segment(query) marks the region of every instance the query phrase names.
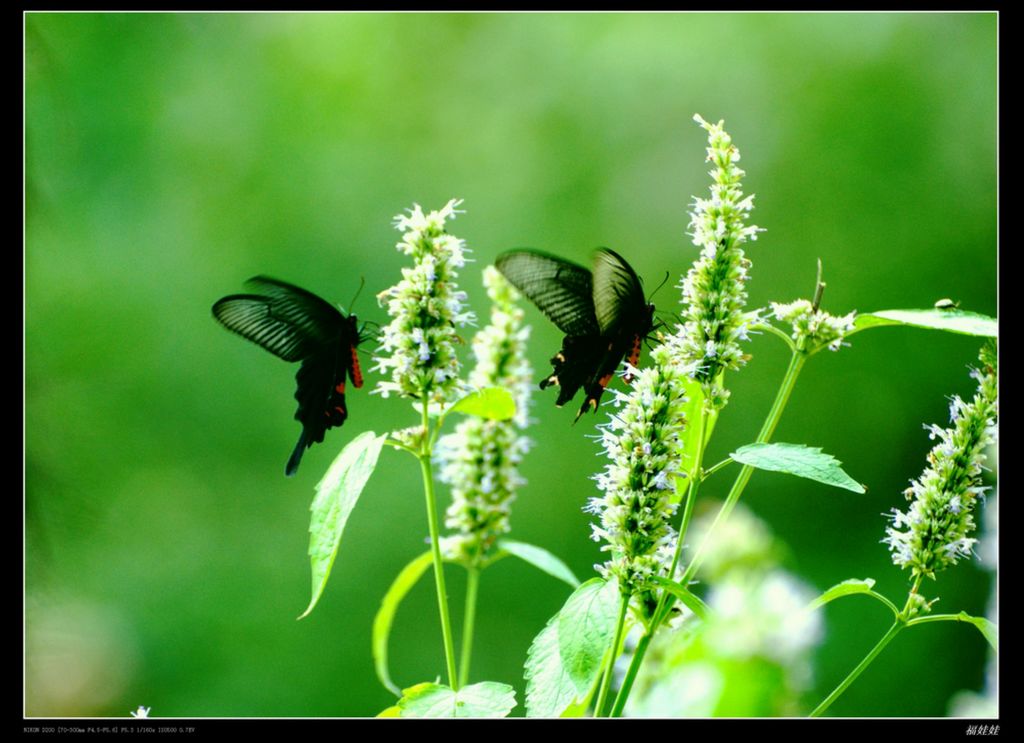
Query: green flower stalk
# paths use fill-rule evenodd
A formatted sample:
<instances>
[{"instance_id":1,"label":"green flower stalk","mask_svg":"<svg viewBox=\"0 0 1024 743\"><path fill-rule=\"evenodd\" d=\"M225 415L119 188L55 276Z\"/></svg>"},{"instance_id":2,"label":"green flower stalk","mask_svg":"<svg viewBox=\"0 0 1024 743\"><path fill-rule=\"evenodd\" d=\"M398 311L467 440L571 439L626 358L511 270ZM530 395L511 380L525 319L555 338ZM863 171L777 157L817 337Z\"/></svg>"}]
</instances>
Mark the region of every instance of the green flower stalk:
<instances>
[{"instance_id":1,"label":"green flower stalk","mask_svg":"<svg viewBox=\"0 0 1024 743\"><path fill-rule=\"evenodd\" d=\"M761 228L747 223L753 204L753 196L744 196L741 185L744 172L737 164L741 156L723 127L725 123L711 124L696 114L693 119L708 132L707 160L714 165L709 174L713 180L709 199L694 198L689 225L693 243L700 247L700 255L681 282L684 324L676 331L674 342L681 348L677 363L684 367L688 376L700 385L701 404L695 406L690 445L686 465L690 477L685 483L677 476L675 494L685 505L668 573L674 580L686 540L689 522L702 480L704 447L715 418L728 401L729 394L721 382L725 371L738 369L749 359L740 346L754 327L762 325L758 311L745 312L747 297L745 286L750 266L742 247L749 240L756 240ZM660 594L651 621L647 624L610 712L613 717L621 714L653 636L668 618L676 599L667 590ZM758 442L768 441L786 404L805 357L794 355L773 406L757 438ZM753 468L746 466L739 473L714 523L725 521L750 478ZM707 543L706 537L690 558L678 582L688 584L702 561Z\"/></svg>"},{"instance_id":2,"label":"green flower stalk","mask_svg":"<svg viewBox=\"0 0 1024 743\"><path fill-rule=\"evenodd\" d=\"M847 333L853 330L856 312L841 316L834 316L814 307L811 301L802 299L786 304L773 302L771 305L773 314L777 320L791 324L793 328L792 336L798 347L812 353L825 347L832 351L838 351Z\"/></svg>"},{"instance_id":3,"label":"green flower stalk","mask_svg":"<svg viewBox=\"0 0 1024 743\"><path fill-rule=\"evenodd\" d=\"M473 314L465 309L466 294L456 288L457 270L465 266L467 249L463 241L446 232L444 223L455 216L459 200L451 200L440 210L425 214L417 203L407 214L395 216L395 227L404 233L396 248L414 259L413 268L402 268L402 281L377 295L393 320L381 330L381 355L375 357L376 370L390 375L390 381L380 381L375 391L386 397L392 393L436 403L447 402L455 396L459 388L459 362L454 349L458 339L456 327L472 322Z\"/></svg>"},{"instance_id":4,"label":"green flower stalk","mask_svg":"<svg viewBox=\"0 0 1024 743\"><path fill-rule=\"evenodd\" d=\"M421 416L419 436L407 430L395 440L396 444L414 454L419 461L423 483L441 631L449 684L452 690L458 690L459 682L440 543L432 461L431 409L438 410L457 396L462 387L459 363L454 346L459 340L456 327L471 322L472 314L465 309L466 296L456 285L457 271L466 263L464 242L445 231L445 221L455 216L459 201L451 200L440 210L425 214L417 203L407 214L395 217L395 227L404 234L396 249L413 258L413 267L402 269L402 281L377 295L378 301L386 305L392 321L381 330L381 355L375 357L376 369L390 376L390 381L380 381L375 391L386 397L393 392L416 400Z\"/></svg>"},{"instance_id":5,"label":"green flower stalk","mask_svg":"<svg viewBox=\"0 0 1024 743\"><path fill-rule=\"evenodd\" d=\"M736 165L741 156L721 123L712 125L696 114L694 120L708 131L707 161L713 162L711 196L707 200L695 197L690 222L693 243L701 248L701 254L680 285L685 305L685 359L696 364L694 377L716 394L708 395L719 407L724 404L726 393L713 382L723 370L740 368L746 360L739 343L748 339L748 331L757 314L743 312L747 297L745 285L750 264L741 246L748 240L755 240L761 228L745 224L753 205L753 196L744 196L740 187L744 171Z\"/></svg>"},{"instance_id":6,"label":"green flower stalk","mask_svg":"<svg viewBox=\"0 0 1024 743\"><path fill-rule=\"evenodd\" d=\"M922 576L935 577L935 573L971 555L976 539L970 536L975 531L974 504L987 488L981 485L982 466L985 459L984 449L991 442L998 415L996 357L994 347L986 346L980 351L981 369L972 370L971 376L978 381L978 391L969 403L954 395L950 405L951 426L943 429L936 425L926 426L931 438L939 440L927 456L928 466L904 493L912 506L904 513L894 508L889 517L892 523L883 542L888 544L895 564L911 569L915 578Z\"/></svg>"},{"instance_id":7,"label":"green flower stalk","mask_svg":"<svg viewBox=\"0 0 1024 743\"><path fill-rule=\"evenodd\" d=\"M533 373L524 353L531 328L523 326L524 313L516 304L519 294L495 268L488 266L484 272L484 283L492 303L490 324L476 334L472 343L476 364L469 378L469 385L476 388L501 387L511 391L516 404L516 416L510 421L494 421L471 416L459 423L454 432L440 438L436 452L440 465L440 479L451 487L453 501L447 512L445 525L456 532L442 540L445 554L471 567L481 567L498 538L509 531L509 510L517 488L524 483L518 472L518 466L529 446L529 440L519 432L528 425L528 409Z\"/></svg>"},{"instance_id":8,"label":"green flower stalk","mask_svg":"<svg viewBox=\"0 0 1024 743\"><path fill-rule=\"evenodd\" d=\"M888 517L892 522L883 541L889 545L894 563L912 571L913 579L908 598L902 610L883 596L870 592L894 611L895 619L891 627L852 671L811 713L812 717L822 716L904 628L939 621L972 622L995 644L988 632L995 634L995 626L963 612L947 614L929 614L932 603L917 591L924 577L934 578L937 572L972 554L977 539L971 536L975 529L974 504L987 488L980 485L986 446L993 443L997 417L997 364L995 342L989 342L980 351L981 368L972 370L971 375L978 383L977 393L969 403L954 395L950 405L951 426L944 429L936 425L926 426L932 438L940 441L928 454L928 466L904 493L911 504L906 514L894 508Z\"/></svg>"},{"instance_id":9,"label":"green flower stalk","mask_svg":"<svg viewBox=\"0 0 1024 743\"><path fill-rule=\"evenodd\" d=\"M598 516L599 522L592 525L592 539L605 542L601 550L611 552L611 558L597 569L606 577L615 576L624 595L630 595L645 587L652 576L663 573L671 561L676 534L669 522L677 507L673 500L676 477L683 474L680 452L682 434L686 424L684 410L687 399L684 384L690 368L679 362L682 351L680 335L673 335L652 351L650 364L642 370L628 369L634 380L630 393L614 392L621 407L602 428L601 441L611 463L595 479L603 495L592 498L585 510Z\"/></svg>"}]
</instances>

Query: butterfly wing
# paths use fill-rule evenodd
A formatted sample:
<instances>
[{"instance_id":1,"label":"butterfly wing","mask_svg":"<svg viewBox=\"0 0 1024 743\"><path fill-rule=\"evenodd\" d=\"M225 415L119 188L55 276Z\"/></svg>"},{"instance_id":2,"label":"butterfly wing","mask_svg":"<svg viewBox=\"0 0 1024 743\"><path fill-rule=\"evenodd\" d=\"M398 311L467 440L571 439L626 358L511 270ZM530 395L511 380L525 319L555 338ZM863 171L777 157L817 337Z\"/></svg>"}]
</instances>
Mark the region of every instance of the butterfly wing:
<instances>
[{"instance_id":1,"label":"butterfly wing","mask_svg":"<svg viewBox=\"0 0 1024 743\"><path fill-rule=\"evenodd\" d=\"M624 328L641 326L645 315L649 314L645 300L640 279L632 268L618 253L604 247L595 253L593 264L593 302L595 314L602 336L615 336Z\"/></svg>"},{"instance_id":2,"label":"butterfly wing","mask_svg":"<svg viewBox=\"0 0 1024 743\"><path fill-rule=\"evenodd\" d=\"M302 423L303 429L286 467L286 475L291 476L296 472L305 449L323 441L327 430L343 425L348 416L345 397L346 374L356 388L362 387L363 380L356 350L360 341L355 315L345 318L340 339L325 346L322 352L304 360L296 375L297 385L295 397L299 405L294 417Z\"/></svg>"},{"instance_id":3,"label":"butterfly wing","mask_svg":"<svg viewBox=\"0 0 1024 743\"><path fill-rule=\"evenodd\" d=\"M646 303L639 277L623 257L606 247L595 252L593 263L593 303L600 330L600 337L590 342L590 347L575 352L576 364L584 367L575 375L575 379L581 378L585 396L584 401L577 415L577 419L588 410L596 411L603 392L626 357L633 367L638 363L642 341L652 329L653 307ZM571 359L567 351L565 347L562 353Z\"/></svg>"},{"instance_id":4,"label":"butterfly wing","mask_svg":"<svg viewBox=\"0 0 1024 743\"><path fill-rule=\"evenodd\" d=\"M298 408L294 416L304 427L286 467L286 474L290 476L296 471L306 448L323 441L327 429L342 425L348 416L345 401L346 373L358 388L362 382L356 351L359 339L354 317L346 317L326 301L302 288L261 275L246 282L263 293L231 295L220 300L212 306L215 318L228 329L246 338L286 361L302 361L296 376Z\"/></svg>"},{"instance_id":5,"label":"butterfly wing","mask_svg":"<svg viewBox=\"0 0 1024 743\"><path fill-rule=\"evenodd\" d=\"M302 425L302 432L286 468L286 475L292 475L297 469L305 449L324 440L325 432L330 428L342 425L348 416L345 400L345 379L346 369L343 363L342 348L325 348L322 353L309 357L303 361L296 375L297 386L295 395L298 405L295 417Z\"/></svg>"},{"instance_id":6,"label":"butterfly wing","mask_svg":"<svg viewBox=\"0 0 1024 743\"><path fill-rule=\"evenodd\" d=\"M316 354L325 346L339 339L345 320L344 316L332 305L312 293L287 283L264 276L258 276L248 280L248 284L261 291L261 294L241 294L224 297L213 305L213 314L227 329L246 338L286 361L292 362L305 359Z\"/></svg>"},{"instance_id":7,"label":"butterfly wing","mask_svg":"<svg viewBox=\"0 0 1024 743\"><path fill-rule=\"evenodd\" d=\"M593 296L593 284L591 272L584 267L543 252L530 250L518 250L505 253L498 257L495 264L499 271L546 315L561 330L569 336L599 335L599 323L594 313Z\"/></svg>"},{"instance_id":8,"label":"butterfly wing","mask_svg":"<svg viewBox=\"0 0 1024 743\"><path fill-rule=\"evenodd\" d=\"M595 369L600 368L605 356L605 345L599 335L572 336L568 334L563 340L561 349L550 361L553 367L552 373L540 383L541 390L553 384L559 386L559 392L555 406L560 407L572 399L580 388L589 385L593 378Z\"/></svg>"}]
</instances>

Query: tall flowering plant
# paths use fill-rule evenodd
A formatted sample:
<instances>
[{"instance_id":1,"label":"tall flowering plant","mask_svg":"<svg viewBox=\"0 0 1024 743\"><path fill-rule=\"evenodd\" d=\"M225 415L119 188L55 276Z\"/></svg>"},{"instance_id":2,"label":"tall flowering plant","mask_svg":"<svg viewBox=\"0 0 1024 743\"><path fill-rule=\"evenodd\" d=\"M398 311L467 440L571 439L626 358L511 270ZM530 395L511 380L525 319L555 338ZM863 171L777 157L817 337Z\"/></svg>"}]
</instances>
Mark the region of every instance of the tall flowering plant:
<instances>
[{"instance_id":1,"label":"tall flowering plant","mask_svg":"<svg viewBox=\"0 0 1024 743\"><path fill-rule=\"evenodd\" d=\"M591 530L610 558L597 568L604 586L612 587L601 594L608 609L609 658L614 661L634 619L643 626L643 634L611 710L606 709L613 683L613 664L610 660L594 671L601 680L594 708L596 715L620 715L651 638L668 620L678 597L685 602L699 601L676 576L685 536L701 480L704 448L716 416L728 399L721 372L741 367L747 358L739 348L759 314L745 311L747 271L750 265L741 246L756 237L761 228L745 223L754 201L740 189L744 172L736 164L741 156L721 123L711 124L697 115L694 120L708 132L707 159L713 163L711 196L695 199L690 224L693 241L702 250L681 283L684 322L660 339L643 371L627 367L626 376L634 380L629 393L615 393L619 411L612 414L600 437L610 463L595 479L603 495L591 499L586 509L598 518ZM528 706L543 675L534 658L542 658L543 634L536 639L528 666ZM670 524L681 502L685 505L678 530ZM561 615L575 606L571 598ZM581 591L604 590L582 586ZM559 637L565 622L559 619Z\"/></svg>"},{"instance_id":2,"label":"tall flowering plant","mask_svg":"<svg viewBox=\"0 0 1024 743\"><path fill-rule=\"evenodd\" d=\"M395 226L403 235L395 248L413 260L413 266L402 268L402 280L377 295L393 320L382 329L375 369L391 377L378 383L376 391L385 397L393 393L413 400L420 406L421 426L396 436L397 444L419 458L425 491L432 561L448 678L451 689L458 690L456 661L440 542L432 460L431 411L453 401L460 391L460 364L454 349L458 339L458 327L472 321L472 315L465 308L466 294L457 287L458 270L465 266L467 249L464 242L447 231L446 223L455 217L460 200L450 200L442 209L425 213L417 203L407 214L395 217Z\"/></svg>"},{"instance_id":3,"label":"tall flowering plant","mask_svg":"<svg viewBox=\"0 0 1024 743\"><path fill-rule=\"evenodd\" d=\"M469 675L479 582L482 570L503 554L500 539L510 531L509 517L516 490L525 483L519 472L519 466L529 447L529 440L523 433L529 422L529 400L532 387L532 370L524 354L530 328L523 324L524 311L516 304L519 294L492 265L483 271L484 284L491 302L490 323L475 334L472 345L476 363L467 380L472 389L497 388L508 390L515 405L515 414L506 421L470 416L459 423L453 432L439 439L436 454L440 467L440 479L449 486L453 501L447 510L445 524L452 532L441 540L446 559L462 564L467 570L467 587L459 675L461 684L466 684Z\"/></svg>"},{"instance_id":4,"label":"tall flowering plant","mask_svg":"<svg viewBox=\"0 0 1024 743\"><path fill-rule=\"evenodd\" d=\"M989 488L981 483L986 449L992 443L997 415L997 384L995 351L990 347L984 347L980 355L981 367L972 370L971 375L978 383L977 392L968 403L954 395L950 404L950 426L946 428L933 424L926 427L932 440L939 440L927 456L928 467L903 493L911 504L906 512L893 508L884 541L888 544L895 564L910 569L917 585L921 576L934 578L936 573L972 555L976 538L970 536L976 529L974 513L977 501Z\"/></svg>"},{"instance_id":5,"label":"tall flowering plant","mask_svg":"<svg viewBox=\"0 0 1024 743\"><path fill-rule=\"evenodd\" d=\"M866 656L811 714L815 716L823 714L878 656L887 645L905 628L938 621L966 622L975 625L997 651L997 629L989 619L960 612L955 614L931 614L932 605L939 599L928 600L919 592L924 577L935 579L938 572L973 554L976 508L988 487L981 484L986 448L994 443L998 416L998 383L996 345L990 341L979 352L980 367L970 371L978 390L969 402L954 395L950 405L950 425L944 428L934 425L926 426L931 438L939 440L927 456L927 467L903 494L912 503L906 512L892 508L884 542L889 546L894 564L911 571L911 588L902 609L871 589L874 581L849 581L826 592L825 597L834 598L844 594L841 587L860 584L864 591L884 604L894 613L894 623Z\"/></svg>"},{"instance_id":6,"label":"tall flowering plant","mask_svg":"<svg viewBox=\"0 0 1024 743\"><path fill-rule=\"evenodd\" d=\"M591 534L607 557L595 567L597 576L581 585L533 642L526 662L527 714L539 716L578 714L592 708L595 717L653 708L647 703L664 696L646 686L643 704L626 705L656 634L670 635L656 647L672 647L676 658L704 659L710 650L729 658L735 632L748 630L738 606L767 607L775 628L817 627L821 622L799 606L806 589L779 594L788 583L769 571L748 571L736 585L707 591L694 582L705 559L713 558L730 532L724 527L757 468L783 472L856 493L867 492L832 456L806 444L771 441L805 363L822 350L839 351L856 332L883 326L925 327L979 336L995 336L995 321L946 303L929 309L833 314L822 307L825 284L820 260L812 296L748 311L746 286L752 266L743 249L763 230L749 222L754 197L743 193L739 151L722 124L694 117L708 137L707 158L712 164L710 197L694 199L689 227L700 253L681 281L683 321L658 337L644 369L626 368L624 376L633 380L628 392L615 392L614 410L598 436L608 460L595 479L600 493L590 499L585 509L595 517ZM897 617L894 629L840 688L814 711L819 715L903 626L951 618L971 622L994 638L985 620L964 615L924 615L931 605L918 594L920 579L967 555L973 545L971 509L982 494L980 454L995 420L995 355L989 351L977 373L979 392L973 402L952 401L953 428L929 430L940 441L929 457L929 468L907 491L913 502L907 512L894 512L886 539L897 563L911 568L915 581L904 610L873 591L871 581L846 581L813 601L811 609L842 596L865 592L888 604ZM790 360L771 407L754 440L711 467L704 464L716 421L730 400L724 372L740 370L751 358L742 348L755 331L777 337L790 349ZM687 545L688 529L703 485L732 465L740 466L716 513L708 516L694 545ZM793 686L806 686L807 644L794 660ZM762 646L766 658L776 658L787 638L775 634ZM701 709L683 699L674 709Z\"/></svg>"},{"instance_id":7,"label":"tall flowering plant","mask_svg":"<svg viewBox=\"0 0 1024 743\"><path fill-rule=\"evenodd\" d=\"M456 215L459 202L452 200L442 210L426 213L417 205L394 223L403 235L396 248L413 259L413 265L402 269L402 281L377 295L392 319L382 330L376 368L386 376L376 387L381 396L397 395L411 400L420 413L420 425L393 432L386 443L412 454L419 460L427 506L430 550L402 569L384 598L374 624L373 646L378 675L384 685L399 696L397 704L383 713L389 716L506 716L516 703L511 685L495 682L469 683L480 573L492 562L508 555L517 556L575 584L575 578L563 563L541 547L508 540L510 505L523 481L517 470L529 444L522 430L527 426L531 370L524 353L530 329L524 326L516 292L492 266L484 270L484 284L491 302L490 322L474 335L471 347L476 364L464 380L458 354L460 329L475 319L467 307L467 296L457 285L458 274L467 264L465 242L448 232L448 222ZM427 682L401 690L390 679L387 660L387 641L392 619L401 600L427 567L432 565L449 683ZM467 572L461 650L456 653L444 569L445 562L461 565ZM435 479L449 486L453 498L444 522L451 532L441 537ZM439 435L451 413L467 414L450 434Z\"/></svg>"}]
</instances>

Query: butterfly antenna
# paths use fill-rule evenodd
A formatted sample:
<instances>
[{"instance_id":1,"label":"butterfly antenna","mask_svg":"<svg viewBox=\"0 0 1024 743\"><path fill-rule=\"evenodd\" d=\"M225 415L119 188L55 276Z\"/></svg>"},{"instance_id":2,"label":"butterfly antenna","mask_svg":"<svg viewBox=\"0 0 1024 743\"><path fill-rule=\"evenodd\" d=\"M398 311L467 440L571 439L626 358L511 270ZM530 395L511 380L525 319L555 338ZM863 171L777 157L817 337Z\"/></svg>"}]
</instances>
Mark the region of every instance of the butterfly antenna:
<instances>
[{"instance_id":1,"label":"butterfly antenna","mask_svg":"<svg viewBox=\"0 0 1024 743\"><path fill-rule=\"evenodd\" d=\"M650 303L654 296L667 282L669 278L670 274L667 270L665 276L661 283L653 290L649 296L647 301Z\"/></svg>"},{"instance_id":2,"label":"butterfly antenna","mask_svg":"<svg viewBox=\"0 0 1024 743\"><path fill-rule=\"evenodd\" d=\"M361 276L360 280L360 284L348 307L348 311L351 315L353 312L354 303L360 294L365 285L365 276Z\"/></svg>"}]
</instances>

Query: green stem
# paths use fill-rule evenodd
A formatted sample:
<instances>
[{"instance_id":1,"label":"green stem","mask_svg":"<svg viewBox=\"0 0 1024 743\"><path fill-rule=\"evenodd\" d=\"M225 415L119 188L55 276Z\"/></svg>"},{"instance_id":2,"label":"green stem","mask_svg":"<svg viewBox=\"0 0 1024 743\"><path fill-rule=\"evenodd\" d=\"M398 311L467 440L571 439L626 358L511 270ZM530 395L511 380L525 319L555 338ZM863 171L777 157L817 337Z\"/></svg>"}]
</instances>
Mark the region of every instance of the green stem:
<instances>
[{"instance_id":1,"label":"green stem","mask_svg":"<svg viewBox=\"0 0 1024 743\"><path fill-rule=\"evenodd\" d=\"M736 461L734 459L728 458L703 471L702 480L705 480L715 473Z\"/></svg>"},{"instance_id":2,"label":"green stem","mask_svg":"<svg viewBox=\"0 0 1024 743\"><path fill-rule=\"evenodd\" d=\"M648 631L643 634L638 642L622 685L609 716L617 718L621 715L649 645L653 637L653 632Z\"/></svg>"},{"instance_id":3,"label":"green stem","mask_svg":"<svg viewBox=\"0 0 1024 743\"><path fill-rule=\"evenodd\" d=\"M825 712L832 703L848 688L879 654L905 625L903 621L898 619L870 652L833 691L828 697L824 700L810 713L810 717L818 717Z\"/></svg>"},{"instance_id":4,"label":"green stem","mask_svg":"<svg viewBox=\"0 0 1024 743\"><path fill-rule=\"evenodd\" d=\"M601 717L610 690L612 678L614 674L614 667L622 640L631 593L622 593L622 599L613 642L611 648L610 657L607 665L599 694L594 710L594 717Z\"/></svg>"},{"instance_id":5,"label":"green stem","mask_svg":"<svg viewBox=\"0 0 1024 743\"><path fill-rule=\"evenodd\" d=\"M424 432L422 448L419 457L424 484L436 589L443 637L449 683L453 690L458 690L459 686L456 668L454 646L449 615L442 558L439 539L439 529L432 471L429 428L428 404L424 396L422 418Z\"/></svg>"},{"instance_id":6,"label":"green stem","mask_svg":"<svg viewBox=\"0 0 1024 743\"><path fill-rule=\"evenodd\" d=\"M811 712L810 717L818 717L849 687L899 631L917 620L907 621L913 608L914 600L923 577L919 574L914 580L903 610L897 613L894 623L883 637L861 662L851 672L836 689ZM887 599L887 603L896 608Z\"/></svg>"},{"instance_id":7,"label":"green stem","mask_svg":"<svg viewBox=\"0 0 1024 743\"><path fill-rule=\"evenodd\" d=\"M403 450L410 453L418 458L420 455L420 453L413 449L400 442L390 439L385 440L385 444L392 447L396 449Z\"/></svg>"},{"instance_id":8,"label":"green stem","mask_svg":"<svg viewBox=\"0 0 1024 743\"><path fill-rule=\"evenodd\" d=\"M749 465L743 465L721 508L703 538L688 566L686 572L679 582L685 586L692 579L702 563L705 551L710 543L710 539L718 525L726 519L733 509L746 486L755 468ZM754 443L765 443L771 438L785 408L807 356L802 350L795 350L791 358L783 380L772 406Z\"/></svg>"},{"instance_id":9,"label":"green stem","mask_svg":"<svg viewBox=\"0 0 1024 743\"><path fill-rule=\"evenodd\" d=\"M789 335L769 322L764 322L766 323L759 327L775 335L783 340L788 345L791 350L795 350L795 343Z\"/></svg>"},{"instance_id":10,"label":"green stem","mask_svg":"<svg viewBox=\"0 0 1024 743\"><path fill-rule=\"evenodd\" d=\"M773 433L787 404L800 372L807 358L807 353L795 347L776 397L756 440L757 444L767 442ZM663 597L650 626L639 642L611 713L612 717L620 716L652 638L674 603L674 596ZM714 530L729 514L737 502L752 474L754 468L745 464L733 484L725 502L707 532L679 582L683 586L689 585L702 561L704 553ZM684 534L681 529L677 551L682 543ZM695 495L694 484L691 480L691 491Z\"/></svg>"},{"instance_id":11,"label":"green stem","mask_svg":"<svg viewBox=\"0 0 1024 743\"><path fill-rule=\"evenodd\" d=\"M910 627L915 625L933 622L948 621L971 623L969 619L965 619L961 614L934 614L917 617L906 622L906 626Z\"/></svg>"},{"instance_id":12,"label":"green stem","mask_svg":"<svg viewBox=\"0 0 1024 743\"><path fill-rule=\"evenodd\" d=\"M698 447L694 457L694 463L688 476L689 485L683 514L678 532L673 558L668 575L669 579L674 579L677 570L689 525L691 520L697 493L702 480L701 474L706 442L706 435L707 417L702 409L700 420L700 435L698 439ZM667 591L663 591L654 615L654 621L649 630L653 633L661 623L671 606L670 600L675 600Z\"/></svg>"},{"instance_id":13,"label":"green stem","mask_svg":"<svg viewBox=\"0 0 1024 743\"><path fill-rule=\"evenodd\" d=\"M896 605L883 595L872 590L867 592L868 595L878 600L890 608L896 617L900 617L900 611Z\"/></svg>"},{"instance_id":14,"label":"green stem","mask_svg":"<svg viewBox=\"0 0 1024 743\"><path fill-rule=\"evenodd\" d=\"M923 575L917 575L914 580L903 609L900 615L904 618L908 617L912 608L914 598L917 594L920 584L923 578Z\"/></svg>"},{"instance_id":15,"label":"green stem","mask_svg":"<svg viewBox=\"0 0 1024 743\"><path fill-rule=\"evenodd\" d=\"M462 645L460 659L459 682L462 687L468 683L471 658L477 600L480 575L480 570L474 566L468 569L463 628Z\"/></svg>"}]
</instances>

